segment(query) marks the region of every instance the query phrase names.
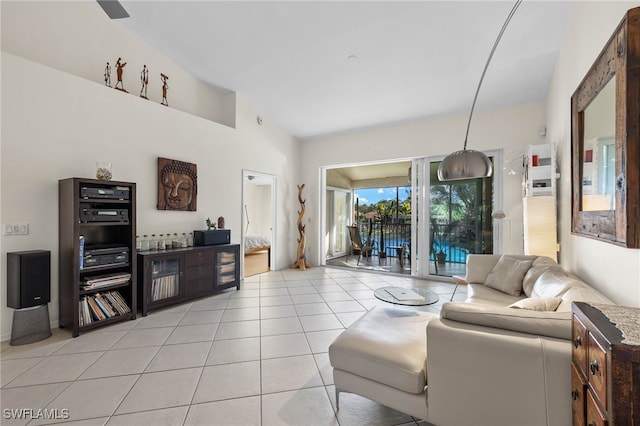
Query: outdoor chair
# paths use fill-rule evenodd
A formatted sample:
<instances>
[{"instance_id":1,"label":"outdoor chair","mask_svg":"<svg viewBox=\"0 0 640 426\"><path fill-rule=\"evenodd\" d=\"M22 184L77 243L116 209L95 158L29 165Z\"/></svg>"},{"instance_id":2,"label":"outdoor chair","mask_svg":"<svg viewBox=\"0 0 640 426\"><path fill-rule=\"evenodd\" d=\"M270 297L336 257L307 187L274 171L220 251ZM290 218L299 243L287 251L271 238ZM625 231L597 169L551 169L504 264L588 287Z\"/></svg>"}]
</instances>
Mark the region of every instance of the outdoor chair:
<instances>
[{"instance_id":1,"label":"outdoor chair","mask_svg":"<svg viewBox=\"0 0 640 426\"><path fill-rule=\"evenodd\" d=\"M366 245L362 240L358 226L347 226L348 231L351 244L351 250L348 251L347 258L347 262L351 254L355 255L358 254L358 260L357 264L358 266L362 257L370 257L374 249L374 245Z\"/></svg>"}]
</instances>

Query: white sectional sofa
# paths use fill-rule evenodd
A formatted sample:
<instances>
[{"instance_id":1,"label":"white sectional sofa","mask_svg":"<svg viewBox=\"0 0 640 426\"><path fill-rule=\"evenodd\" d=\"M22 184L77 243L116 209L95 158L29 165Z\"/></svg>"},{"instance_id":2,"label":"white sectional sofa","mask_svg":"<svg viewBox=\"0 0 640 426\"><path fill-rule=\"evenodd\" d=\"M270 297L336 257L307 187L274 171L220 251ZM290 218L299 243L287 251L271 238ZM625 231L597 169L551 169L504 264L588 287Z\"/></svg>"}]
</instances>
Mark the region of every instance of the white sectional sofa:
<instances>
[{"instance_id":1,"label":"white sectional sofa","mask_svg":"<svg viewBox=\"0 0 640 426\"><path fill-rule=\"evenodd\" d=\"M469 255L467 262L467 298L465 302L445 303L439 316L393 305L375 307L336 338L328 351L333 369L338 409L340 392L355 393L439 426L523 425L571 425L570 359L571 355L571 301L612 303L609 299L576 277L566 272L550 258L531 256Z\"/></svg>"}]
</instances>

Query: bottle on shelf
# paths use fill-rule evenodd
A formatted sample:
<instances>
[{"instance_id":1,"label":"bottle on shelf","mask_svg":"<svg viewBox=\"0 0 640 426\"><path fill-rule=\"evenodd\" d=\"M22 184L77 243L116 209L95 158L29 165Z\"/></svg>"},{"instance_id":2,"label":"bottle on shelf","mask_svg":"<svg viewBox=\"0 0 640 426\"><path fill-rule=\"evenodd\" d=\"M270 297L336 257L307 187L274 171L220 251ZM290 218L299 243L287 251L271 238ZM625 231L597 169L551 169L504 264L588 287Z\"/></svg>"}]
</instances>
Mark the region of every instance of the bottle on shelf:
<instances>
[{"instance_id":1,"label":"bottle on shelf","mask_svg":"<svg viewBox=\"0 0 640 426\"><path fill-rule=\"evenodd\" d=\"M142 239L141 242L141 249L142 251L146 251L150 249L149 241L148 236L147 234L144 234Z\"/></svg>"},{"instance_id":2,"label":"bottle on shelf","mask_svg":"<svg viewBox=\"0 0 640 426\"><path fill-rule=\"evenodd\" d=\"M137 251L141 251L142 249L142 242L140 236L137 235L136 238L136 249Z\"/></svg>"},{"instance_id":3,"label":"bottle on shelf","mask_svg":"<svg viewBox=\"0 0 640 426\"><path fill-rule=\"evenodd\" d=\"M192 247L194 244L193 234L194 233L190 232L188 237L187 240L187 245L188 247Z\"/></svg>"},{"instance_id":4,"label":"bottle on shelf","mask_svg":"<svg viewBox=\"0 0 640 426\"><path fill-rule=\"evenodd\" d=\"M151 234L150 245L150 250L158 250L158 241L155 234Z\"/></svg>"},{"instance_id":5,"label":"bottle on shelf","mask_svg":"<svg viewBox=\"0 0 640 426\"><path fill-rule=\"evenodd\" d=\"M159 234L158 245L158 249L161 250L165 250L166 248L166 242L163 234Z\"/></svg>"}]
</instances>

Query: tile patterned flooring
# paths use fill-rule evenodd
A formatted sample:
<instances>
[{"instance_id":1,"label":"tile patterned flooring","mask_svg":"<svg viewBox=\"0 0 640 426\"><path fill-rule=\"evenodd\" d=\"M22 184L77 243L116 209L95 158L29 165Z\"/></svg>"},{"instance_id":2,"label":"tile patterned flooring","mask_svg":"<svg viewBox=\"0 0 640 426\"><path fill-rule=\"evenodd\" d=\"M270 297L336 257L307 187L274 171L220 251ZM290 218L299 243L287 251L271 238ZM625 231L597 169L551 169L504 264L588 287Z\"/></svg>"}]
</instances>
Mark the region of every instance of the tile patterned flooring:
<instances>
[{"instance_id":1,"label":"tile patterned flooring","mask_svg":"<svg viewBox=\"0 0 640 426\"><path fill-rule=\"evenodd\" d=\"M239 291L232 289L213 296L152 312L147 316L91 331L74 338L65 329L54 329L52 337L29 345L11 346L6 341L1 344L0 365L2 425L39 425L65 422L76 425L264 425L422 425L426 423L353 394L341 394L341 410L336 412L332 372L327 351L334 338L370 308L384 303L373 297L373 290L381 286L426 287L441 295L438 304L415 308L437 313L453 292L452 284L427 281L404 276L319 267L304 271L292 270L275 271L247 278ZM463 301L465 289L455 294ZM13 417L22 412L22 419Z\"/></svg>"}]
</instances>

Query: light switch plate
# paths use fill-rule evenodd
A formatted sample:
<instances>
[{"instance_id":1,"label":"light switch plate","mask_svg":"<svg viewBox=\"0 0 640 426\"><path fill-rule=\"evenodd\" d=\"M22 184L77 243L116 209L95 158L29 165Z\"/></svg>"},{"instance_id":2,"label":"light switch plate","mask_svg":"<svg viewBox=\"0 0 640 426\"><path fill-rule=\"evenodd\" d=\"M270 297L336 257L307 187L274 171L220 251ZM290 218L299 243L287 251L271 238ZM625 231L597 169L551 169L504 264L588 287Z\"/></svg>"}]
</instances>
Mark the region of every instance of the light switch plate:
<instances>
[{"instance_id":1,"label":"light switch plate","mask_svg":"<svg viewBox=\"0 0 640 426\"><path fill-rule=\"evenodd\" d=\"M5 224L4 227L4 235L6 236L17 235L28 235L29 233L29 224L27 223L22 223L18 224Z\"/></svg>"}]
</instances>

